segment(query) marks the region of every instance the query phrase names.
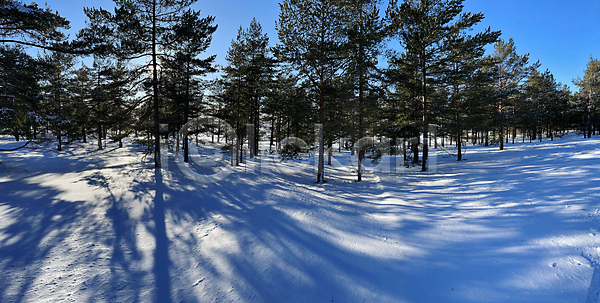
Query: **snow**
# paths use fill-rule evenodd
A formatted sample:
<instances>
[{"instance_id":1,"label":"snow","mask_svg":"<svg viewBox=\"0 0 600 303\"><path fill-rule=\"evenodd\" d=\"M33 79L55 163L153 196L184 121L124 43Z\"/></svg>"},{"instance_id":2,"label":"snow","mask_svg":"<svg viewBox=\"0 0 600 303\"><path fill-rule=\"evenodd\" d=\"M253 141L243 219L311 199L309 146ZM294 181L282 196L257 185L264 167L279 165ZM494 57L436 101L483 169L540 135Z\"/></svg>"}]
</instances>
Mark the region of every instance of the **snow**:
<instances>
[{"instance_id":1,"label":"snow","mask_svg":"<svg viewBox=\"0 0 600 303\"><path fill-rule=\"evenodd\" d=\"M440 154L437 158L437 173L422 174L417 167L390 174L368 167L362 183L356 183L349 163L356 160L347 153L333 154L338 165L326 169L327 184L315 184L314 166L309 160L281 163L272 155L264 155L260 169L256 159L228 171L223 167L206 167L217 162L227 163L229 158L216 156L209 142L190 158L202 164L188 166L172 155L165 170L154 170L153 163L129 143L124 149L109 143L106 150L96 151L96 142L72 144L59 153L54 146L0 153L0 302L514 302L598 302L600 290L600 202L597 195L600 189L600 138L582 139L573 134L554 142L507 144L505 152L493 147L467 146L464 163ZM0 148L12 148L21 145L9 137L0 137ZM229 173L218 180L203 176L225 171Z\"/></svg>"},{"instance_id":2,"label":"snow","mask_svg":"<svg viewBox=\"0 0 600 303\"><path fill-rule=\"evenodd\" d=\"M15 9L20 12L25 13L35 13L35 11L29 8L24 6L23 3L17 1L13 1L8 5L6 5L1 8L8 9Z\"/></svg>"}]
</instances>

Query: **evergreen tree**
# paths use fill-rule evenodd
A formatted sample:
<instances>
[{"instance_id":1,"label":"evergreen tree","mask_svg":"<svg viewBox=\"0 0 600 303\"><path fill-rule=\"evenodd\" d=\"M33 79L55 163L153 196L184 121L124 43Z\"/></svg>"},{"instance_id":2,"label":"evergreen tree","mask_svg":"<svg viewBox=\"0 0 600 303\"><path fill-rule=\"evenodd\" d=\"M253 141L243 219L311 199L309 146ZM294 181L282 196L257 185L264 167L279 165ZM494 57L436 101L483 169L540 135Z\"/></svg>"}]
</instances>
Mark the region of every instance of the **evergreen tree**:
<instances>
[{"instance_id":1,"label":"evergreen tree","mask_svg":"<svg viewBox=\"0 0 600 303\"><path fill-rule=\"evenodd\" d=\"M87 135L91 127L92 119L90 104L90 99L91 95L90 90L92 83L90 77L90 70L85 65L74 71L74 79L72 91L74 102L75 111L74 116L77 126L77 133L81 136L83 143L87 143Z\"/></svg>"},{"instance_id":2,"label":"evergreen tree","mask_svg":"<svg viewBox=\"0 0 600 303\"><path fill-rule=\"evenodd\" d=\"M523 104L522 124L524 129L528 130L532 139L538 138L541 142L545 131L546 137L553 139L557 130L563 131L568 127L564 122L569 120L568 114L569 104L568 104L570 93L566 88L561 86L555 79L551 72L547 70L541 74L538 70L533 70L524 85L524 88L527 98Z\"/></svg>"},{"instance_id":3,"label":"evergreen tree","mask_svg":"<svg viewBox=\"0 0 600 303\"><path fill-rule=\"evenodd\" d=\"M450 122L449 130L455 135L457 147L457 161L462 161L462 143L463 125L468 116L470 110L477 106L476 101L484 102L487 98L482 98L481 92L484 86L491 84L493 75L485 70L491 66L492 61L483 57L485 52L485 46L496 41L500 35L499 31L494 32L488 31L471 36L466 32L462 31L452 38L451 42L453 46L450 50L447 62L447 69L442 76L442 82L447 86L449 103L447 108L449 111L449 115L448 119Z\"/></svg>"},{"instance_id":4,"label":"evergreen tree","mask_svg":"<svg viewBox=\"0 0 600 303\"><path fill-rule=\"evenodd\" d=\"M499 135L498 141L500 150L504 150L504 141L505 129L507 122L508 110L515 102L518 98L520 87L531 71L539 66L539 62L531 66L528 66L529 54L517 55L513 39L512 38L507 41L500 39L495 45L495 50L492 57L496 62L495 71L497 74L497 82L495 85L497 96L497 108L498 116L497 124Z\"/></svg>"},{"instance_id":5,"label":"evergreen tree","mask_svg":"<svg viewBox=\"0 0 600 303\"><path fill-rule=\"evenodd\" d=\"M45 117L51 126L51 129L58 141L57 150L61 152L63 144L63 133L74 126L72 116L73 106L70 93L73 83L73 74L74 68L77 63L76 56L54 51L44 56L44 63L46 66L44 84L44 103Z\"/></svg>"},{"instance_id":6,"label":"evergreen tree","mask_svg":"<svg viewBox=\"0 0 600 303\"><path fill-rule=\"evenodd\" d=\"M427 143L429 138L428 129L430 116L428 110L430 96L434 93L440 75L444 71L452 57L452 50L455 46L453 38L458 36L462 32L470 29L483 19L483 14L462 13L464 0L446 0L442 1L424 0L407 0L399 6L396 0L392 0L388 6L387 15L390 21L389 27L392 34L399 37L401 45L405 51L404 55L396 60L400 64L410 66L410 70L414 71L416 94L420 97L422 106L422 130L424 143L423 147L422 170L427 171L428 147ZM489 29L482 35L492 35Z\"/></svg>"},{"instance_id":7,"label":"evergreen tree","mask_svg":"<svg viewBox=\"0 0 600 303\"><path fill-rule=\"evenodd\" d=\"M119 146L122 147L122 139L128 136L132 132L133 116L133 112L145 97L136 96L139 92L137 84L140 75L134 70L130 69L126 62L105 57L95 56L92 67L84 67L78 73L80 80L88 87L88 91L82 98L84 103L79 107L88 108L90 122L89 120L89 129L95 129L98 142L98 149L103 149L103 145L102 140L107 138L110 130L110 138L115 142L119 142Z\"/></svg>"},{"instance_id":8,"label":"evergreen tree","mask_svg":"<svg viewBox=\"0 0 600 303\"><path fill-rule=\"evenodd\" d=\"M376 81L378 76L377 63L377 58L381 54L383 41L386 36L383 20L381 19L377 5L379 4L379 0L361 0L347 2L345 7L348 11L348 50L350 62L348 69L348 73L351 79L353 86L353 91L357 91L356 103L358 138L363 138L365 135L365 108L373 107L376 101L373 97L377 95ZM358 167L357 171L359 183L362 178L362 171L361 164L364 159L365 151L361 149L358 154Z\"/></svg>"},{"instance_id":9,"label":"evergreen tree","mask_svg":"<svg viewBox=\"0 0 600 303\"><path fill-rule=\"evenodd\" d=\"M152 87L152 107L154 142L155 167L161 167L160 150L159 115L159 59L160 55L167 57L172 51L171 45L176 32L184 28L192 30L185 22L192 22L194 14L187 9L197 0L115 0L115 11L111 13L103 9L85 8L84 10L89 19L88 27L80 31L79 38L87 44L95 53L111 53L122 59L130 59L149 58L149 63L142 68L152 73L151 80L147 84ZM198 37L188 37L188 39L203 39L213 34L214 30L211 26L205 26L203 31L195 31L193 35L202 35Z\"/></svg>"},{"instance_id":10,"label":"evergreen tree","mask_svg":"<svg viewBox=\"0 0 600 303\"><path fill-rule=\"evenodd\" d=\"M226 57L228 64L223 70L225 73L223 79L230 102L234 102L239 114L231 123L238 125L237 129L239 138L244 138L245 123L254 124L253 140L249 140L250 157L258 154L259 132L261 123L260 118L261 109L265 99L269 94L270 87L275 73L274 67L275 63L271 55L268 36L262 33L262 26L254 18L247 29L239 28L236 40L232 41Z\"/></svg>"},{"instance_id":11,"label":"evergreen tree","mask_svg":"<svg viewBox=\"0 0 600 303\"><path fill-rule=\"evenodd\" d=\"M38 83L41 77L38 71L40 68L40 63L26 53L23 47L17 46L4 46L0 45L0 128L11 128L17 142L22 134L30 137L29 129L33 127L34 131L33 136L36 136L37 123L39 119L38 105L38 97L40 90Z\"/></svg>"},{"instance_id":12,"label":"evergreen tree","mask_svg":"<svg viewBox=\"0 0 600 303\"><path fill-rule=\"evenodd\" d=\"M579 95L584 102L584 108L587 120L586 127L587 137L591 138L593 128L595 120L596 109L600 103L600 61L591 57L584 72L583 78L579 77L573 80L573 83L579 87Z\"/></svg>"},{"instance_id":13,"label":"evergreen tree","mask_svg":"<svg viewBox=\"0 0 600 303\"><path fill-rule=\"evenodd\" d=\"M290 71L282 67L277 73L273 81L269 94L264 103L264 113L268 116L267 120L270 121L270 150L276 143L276 148L279 148L279 144L285 137L296 137L308 142L314 139L314 133L313 124L315 120L312 103L306 95L306 89L299 84L299 78Z\"/></svg>"},{"instance_id":14,"label":"evergreen tree","mask_svg":"<svg viewBox=\"0 0 600 303\"><path fill-rule=\"evenodd\" d=\"M63 52L69 52L74 51L69 48L68 43L64 42L64 35L60 29L69 29L69 21L47 7L41 8L35 3L27 4L14 0L0 0L0 43L10 43L36 47L48 50Z\"/></svg>"},{"instance_id":15,"label":"evergreen tree","mask_svg":"<svg viewBox=\"0 0 600 303\"><path fill-rule=\"evenodd\" d=\"M202 81L198 78L216 70L213 66L216 56L210 56L204 59L198 57L207 50L211 43L212 35L218 27L213 24L214 20L212 16L201 18L200 11L186 10L181 17L181 22L174 26L171 35L167 37L170 52L159 57L163 63L165 78L165 90L167 95L175 104L173 110L178 117L177 121L178 129L187 123L193 112L192 105L202 99ZM188 162L188 136L186 132L183 139L184 161Z\"/></svg>"},{"instance_id":16,"label":"evergreen tree","mask_svg":"<svg viewBox=\"0 0 600 303\"><path fill-rule=\"evenodd\" d=\"M299 74L308 89L307 95L312 101L316 110L319 122L324 128L317 134L318 146L318 159L317 182L324 182L324 148L325 138L328 134L331 121L327 114L331 107L335 98L335 90L340 87L335 85L347 67L347 20L344 1L334 0L285 0L280 5L279 21L276 26L280 43L277 50L278 58L290 64Z\"/></svg>"}]
</instances>

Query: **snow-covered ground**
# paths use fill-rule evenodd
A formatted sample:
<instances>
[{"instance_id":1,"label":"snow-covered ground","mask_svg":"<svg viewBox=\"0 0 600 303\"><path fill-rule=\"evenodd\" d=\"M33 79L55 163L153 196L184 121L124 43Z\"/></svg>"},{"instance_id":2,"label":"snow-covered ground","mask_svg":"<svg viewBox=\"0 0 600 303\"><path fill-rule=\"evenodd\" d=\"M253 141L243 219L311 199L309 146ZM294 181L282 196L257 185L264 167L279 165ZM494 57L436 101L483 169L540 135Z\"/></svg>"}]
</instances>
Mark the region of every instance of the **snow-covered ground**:
<instances>
[{"instance_id":1,"label":"snow-covered ground","mask_svg":"<svg viewBox=\"0 0 600 303\"><path fill-rule=\"evenodd\" d=\"M120 149L110 143L105 151L95 151L95 143L70 145L61 153L52 146L36 150L24 149L0 154L0 302L597 302L600 291L600 138L584 139L571 135L553 142L509 145L502 153L495 147L468 147L464 163L440 154L436 174L424 174L413 168L393 174L367 173L363 183L356 183L348 165L349 154L334 154L341 166L327 169L328 184L316 184L312 167L290 174L299 164L280 170L264 155L262 171L251 165L239 167L217 184L199 184L185 177L170 158L167 170L155 170L152 163L130 145ZM8 137L1 137L0 149L19 146ZM192 172L201 173L210 169L195 167Z\"/></svg>"}]
</instances>

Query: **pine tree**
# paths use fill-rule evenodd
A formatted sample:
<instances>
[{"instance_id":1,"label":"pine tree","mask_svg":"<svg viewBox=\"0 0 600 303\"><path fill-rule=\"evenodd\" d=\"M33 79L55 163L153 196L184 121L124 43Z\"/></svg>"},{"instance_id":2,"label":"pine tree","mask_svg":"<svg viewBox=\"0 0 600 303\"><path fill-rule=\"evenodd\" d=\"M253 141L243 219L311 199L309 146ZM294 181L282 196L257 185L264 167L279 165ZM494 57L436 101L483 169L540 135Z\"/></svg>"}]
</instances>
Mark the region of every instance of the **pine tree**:
<instances>
[{"instance_id":1,"label":"pine tree","mask_svg":"<svg viewBox=\"0 0 600 303\"><path fill-rule=\"evenodd\" d=\"M171 45L173 37L173 32L180 28L186 27L184 23L188 21L183 17L189 12L188 8L197 0L115 0L115 11L111 13L103 9L85 8L84 10L89 19L88 27L80 31L78 38L96 53L111 53L122 59L132 59L149 58L149 63L143 67L152 74L151 79L148 83L152 88L152 107L154 142L155 168L161 168L159 121L159 71L160 67L159 60L160 55L167 57L171 52ZM209 26L205 26L205 32L195 34L201 34L205 37L210 36L214 30ZM187 37L192 40L198 37Z\"/></svg>"},{"instance_id":2,"label":"pine tree","mask_svg":"<svg viewBox=\"0 0 600 303\"><path fill-rule=\"evenodd\" d=\"M334 0L285 0L280 5L279 21L276 26L280 43L277 50L277 56L283 61L288 63L295 69L306 84L308 95L312 100L318 117L318 121L323 127L322 131L317 131L318 149L318 159L317 182L325 182L324 175L324 149L325 139L329 134L330 121L327 113L335 98L335 90L340 87L334 85L341 78L344 71L347 67L347 19L345 14L344 1Z\"/></svg>"},{"instance_id":3,"label":"pine tree","mask_svg":"<svg viewBox=\"0 0 600 303\"><path fill-rule=\"evenodd\" d=\"M424 0L408 0L400 5L394 0L388 6L387 15L390 21L389 27L392 34L399 37L400 43L405 51L404 56L397 58L398 63L410 66L410 70L415 72L414 76L416 80L416 94L421 98L422 110L422 124L423 142L422 171L426 171L427 167L429 131L429 123L430 115L428 111L430 97L435 91L439 75L443 72L452 56L452 49L455 45L451 43L453 38L458 36L462 32L471 28L483 19L483 13L461 13L463 9L463 0L446 0L442 1Z\"/></svg>"},{"instance_id":4,"label":"pine tree","mask_svg":"<svg viewBox=\"0 0 600 303\"><path fill-rule=\"evenodd\" d=\"M226 57L228 64L223 70L225 72L223 80L226 85L230 102L235 102L241 116L236 117L232 123L240 125L237 129L239 138L244 138L244 123L254 124L253 140L249 140L250 157L258 154L259 132L261 123L260 118L261 109L265 99L269 94L271 84L275 75L275 63L271 55L268 36L262 32L262 26L254 18L247 29L239 28L237 36L232 42Z\"/></svg>"},{"instance_id":5,"label":"pine tree","mask_svg":"<svg viewBox=\"0 0 600 303\"><path fill-rule=\"evenodd\" d=\"M87 139L88 131L90 130L92 121L92 116L90 112L90 99L91 95L90 88L93 86L90 78L90 70L85 65L74 71L74 76L72 92L73 95L75 111L74 116L78 128L77 133L81 135L83 143L87 143Z\"/></svg>"},{"instance_id":6,"label":"pine tree","mask_svg":"<svg viewBox=\"0 0 600 303\"><path fill-rule=\"evenodd\" d=\"M20 46L4 46L0 45L0 128L6 128L11 129L16 140L19 141L22 134L30 137L29 129L33 127L34 131L33 136L35 137L39 115L38 108L38 96L40 93L39 80L41 79L39 71L40 63L26 53L24 48Z\"/></svg>"},{"instance_id":7,"label":"pine tree","mask_svg":"<svg viewBox=\"0 0 600 303\"><path fill-rule=\"evenodd\" d=\"M497 96L497 100L498 121L497 125L499 134L499 149L504 150L504 138L506 123L506 117L509 115L507 110L515 102L519 94L520 86L532 70L538 67L539 63L528 66L529 54L518 55L512 37L508 42L501 39L495 44L495 50L492 57L496 62L495 70L497 74L497 82L495 85Z\"/></svg>"},{"instance_id":8,"label":"pine tree","mask_svg":"<svg viewBox=\"0 0 600 303\"><path fill-rule=\"evenodd\" d=\"M57 139L57 150L61 152L63 144L63 133L73 126L72 115L72 103L70 91L73 84L73 73L77 60L74 55L53 51L44 56L44 63L46 66L44 84L45 113L44 117L50 124L53 132Z\"/></svg>"},{"instance_id":9,"label":"pine tree","mask_svg":"<svg viewBox=\"0 0 600 303\"><path fill-rule=\"evenodd\" d=\"M590 56L590 59L584 72L583 78L579 77L573 80L573 83L579 87L579 94L586 103L585 110L587 118L586 130L588 138L591 138L595 113L597 107L600 103L600 60L597 60Z\"/></svg>"},{"instance_id":10,"label":"pine tree","mask_svg":"<svg viewBox=\"0 0 600 303\"><path fill-rule=\"evenodd\" d=\"M482 87L491 84L493 75L485 70L491 66L492 62L489 58L484 58L485 46L496 41L500 35L499 31L493 32L489 30L471 37L465 30L459 33L449 41L453 46L450 50L447 62L447 68L441 77L443 83L447 86L449 98L449 102L448 107L450 116L447 120L451 121L449 130L456 135L457 153L457 161L462 161L462 142L463 126L470 110L477 106L476 102L487 100L481 97Z\"/></svg>"},{"instance_id":11,"label":"pine tree","mask_svg":"<svg viewBox=\"0 0 600 303\"><path fill-rule=\"evenodd\" d=\"M14 0L0 0L0 44L9 43L35 47L53 51L66 52L71 52L73 51L68 44L64 40L64 35L60 29L69 29L69 21L47 7L41 8L35 3L27 4Z\"/></svg>"},{"instance_id":12,"label":"pine tree","mask_svg":"<svg viewBox=\"0 0 600 303\"><path fill-rule=\"evenodd\" d=\"M300 86L299 77L289 70L285 68L281 68L277 73L273 81L268 97L265 99L263 112L268 116L267 120L270 121L270 150L275 143L277 149L279 147L278 143L286 137L296 137L310 143L313 138L313 124L315 121L314 113L311 100L306 95L305 87Z\"/></svg>"},{"instance_id":13,"label":"pine tree","mask_svg":"<svg viewBox=\"0 0 600 303\"><path fill-rule=\"evenodd\" d=\"M215 72L214 63L216 56L212 55L204 59L198 57L207 50L211 43L212 35L218 27L213 24L214 20L212 16L201 18L200 11L186 10L181 17L181 22L175 25L171 34L167 36L169 53L159 57L163 63L165 78L165 90L168 96L175 104L174 111L179 115L177 123L179 128L187 123L193 112L192 105L202 99L202 82L199 77L204 76L208 73ZM188 162L189 147L188 136L186 132L183 139L184 161Z\"/></svg>"},{"instance_id":14,"label":"pine tree","mask_svg":"<svg viewBox=\"0 0 600 303\"><path fill-rule=\"evenodd\" d=\"M358 138L363 138L365 135L365 108L372 107L373 104L366 104L368 100L372 103L376 100L372 97L377 95L375 84L378 75L377 64L377 59L382 51L382 44L386 36L384 25L383 21L380 16L378 7L379 1L375 0L360 0L348 2L345 7L348 11L348 49L350 62L348 72L353 86L353 91L357 91L356 103ZM362 170L361 165L364 160L365 151L361 149L358 154L357 182L362 181Z\"/></svg>"}]
</instances>

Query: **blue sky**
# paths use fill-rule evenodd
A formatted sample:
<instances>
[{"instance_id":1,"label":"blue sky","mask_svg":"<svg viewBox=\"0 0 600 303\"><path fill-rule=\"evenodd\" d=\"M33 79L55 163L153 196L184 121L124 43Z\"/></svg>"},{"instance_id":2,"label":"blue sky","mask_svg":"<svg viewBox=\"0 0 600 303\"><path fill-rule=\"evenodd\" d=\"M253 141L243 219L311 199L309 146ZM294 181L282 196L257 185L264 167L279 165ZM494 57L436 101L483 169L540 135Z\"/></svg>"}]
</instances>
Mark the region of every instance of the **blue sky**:
<instances>
[{"instance_id":1,"label":"blue sky","mask_svg":"<svg viewBox=\"0 0 600 303\"><path fill-rule=\"evenodd\" d=\"M582 75L590 56L600 57L600 1L595 0L560 1L556 0L465 0L465 11L483 12L487 18L475 29L481 31L489 26L494 30L501 30L503 39L514 38L518 53L530 53L530 62L540 61L542 70L549 69L555 76L557 80L576 89L572 84L571 79ZM225 54L240 25L246 28L254 16L262 25L264 30L269 36L273 45L276 41L275 23L279 11L278 0L253 1L247 0L199 0L193 8L201 10L203 15L214 15L219 27L213 38L213 44L208 54L217 54L217 62L225 65ZM111 7L113 1L103 0L90 2L61 0L47 0L52 9L56 10L72 22L73 33L84 25L85 17L82 6Z\"/></svg>"}]
</instances>

